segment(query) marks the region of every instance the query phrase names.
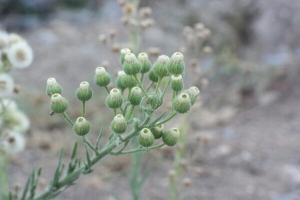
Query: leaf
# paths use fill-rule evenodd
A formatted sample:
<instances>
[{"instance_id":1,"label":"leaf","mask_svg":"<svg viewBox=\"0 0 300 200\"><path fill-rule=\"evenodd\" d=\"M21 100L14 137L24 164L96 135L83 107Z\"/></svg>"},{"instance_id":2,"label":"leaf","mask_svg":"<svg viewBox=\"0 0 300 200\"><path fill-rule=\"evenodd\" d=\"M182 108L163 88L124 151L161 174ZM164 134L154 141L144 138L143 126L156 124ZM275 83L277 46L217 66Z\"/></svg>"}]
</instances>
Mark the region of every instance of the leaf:
<instances>
[{"instance_id":1,"label":"leaf","mask_svg":"<svg viewBox=\"0 0 300 200\"><path fill-rule=\"evenodd\" d=\"M75 142L72 153L71 158L72 161L75 157L77 152L78 142Z\"/></svg>"}]
</instances>

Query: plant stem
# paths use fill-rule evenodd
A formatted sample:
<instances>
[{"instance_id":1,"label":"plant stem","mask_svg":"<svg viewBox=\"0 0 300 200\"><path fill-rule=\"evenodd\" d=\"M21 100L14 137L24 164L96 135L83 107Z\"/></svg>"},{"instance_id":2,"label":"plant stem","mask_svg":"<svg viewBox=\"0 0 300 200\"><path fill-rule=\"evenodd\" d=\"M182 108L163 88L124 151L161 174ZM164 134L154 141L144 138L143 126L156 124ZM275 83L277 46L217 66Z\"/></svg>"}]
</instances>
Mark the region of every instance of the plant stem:
<instances>
[{"instance_id":1,"label":"plant stem","mask_svg":"<svg viewBox=\"0 0 300 200\"><path fill-rule=\"evenodd\" d=\"M133 105L131 105L131 108L128 115L127 114L126 120L129 120L131 117L133 113L135 106Z\"/></svg>"},{"instance_id":2,"label":"plant stem","mask_svg":"<svg viewBox=\"0 0 300 200\"><path fill-rule=\"evenodd\" d=\"M65 119L73 128L74 124L67 115L66 112L62 112L64 113L61 113L64 119Z\"/></svg>"},{"instance_id":3,"label":"plant stem","mask_svg":"<svg viewBox=\"0 0 300 200\"><path fill-rule=\"evenodd\" d=\"M85 117L86 107L85 101L82 101L82 117Z\"/></svg>"},{"instance_id":4,"label":"plant stem","mask_svg":"<svg viewBox=\"0 0 300 200\"><path fill-rule=\"evenodd\" d=\"M155 126L157 126L163 124L168 121L172 119L177 113L176 111L172 111L165 119L161 121L156 123Z\"/></svg>"},{"instance_id":5,"label":"plant stem","mask_svg":"<svg viewBox=\"0 0 300 200\"><path fill-rule=\"evenodd\" d=\"M165 95L168 88L171 82L171 78L169 78L169 80L164 89L163 93L161 97L161 100L163 100L164 96Z\"/></svg>"},{"instance_id":6,"label":"plant stem","mask_svg":"<svg viewBox=\"0 0 300 200\"><path fill-rule=\"evenodd\" d=\"M0 185L1 183L0 192L1 198L4 199L6 198L9 190L7 189L9 188L8 183L8 179L7 174L8 176L9 162L10 164L8 157L4 155L4 154L0 152Z\"/></svg>"},{"instance_id":7,"label":"plant stem","mask_svg":"<svg viewBox=\"0 0 300 200\"><path fill-rule=\"evenodd\" d=\"M158 77L158 82L156 86L155 93L156 95L158 91L158 89L160 86L162 79L161 77Z\"/></svg>"},{"instance_id":8,"label":"plant stem","mask_svg":"<svg viewBox=\"0 0 300 200\"><path fill-rule=\"evenodd\" d=\"M145 95L147 98L148 96L146 91L145 91L138 78L137 75L133 75L133 76L137 82L138 84L138 85Z\"/></svg>"},{"instance_id":9,"label":"plant stem","mask_svg":"<svg viewBox=\"0 0 300 200\"><path fill-rule=\"evenodd\" d=\"M123 151L119 154L129 154L142 151L149 151L154 149L159 148L165 145L166 144L162 143L154 146L149 147L151 148L142 148L139 146L138 148L126 151Z\"/></svg>"},{"instance_id":10,"label":"plant stem","mask_svg":"<svg viewBox=\"0 0 300 200\"><path fill-rule=\"evenodd\" d=\"M104 86L104 87L109 94L110 92L110 91L107 86Z\"/></svg>"},{"instance_id":11,"label":"plant stem","mask_svg":"<svg viewBox=\"0 0 300 200\"><path fill-rule=\"evenodd\" d=\"M152 86L153 86L154 82L152 81L148 88L147 87L146 91L147 93Z\"/></svg>"}]
</instances>

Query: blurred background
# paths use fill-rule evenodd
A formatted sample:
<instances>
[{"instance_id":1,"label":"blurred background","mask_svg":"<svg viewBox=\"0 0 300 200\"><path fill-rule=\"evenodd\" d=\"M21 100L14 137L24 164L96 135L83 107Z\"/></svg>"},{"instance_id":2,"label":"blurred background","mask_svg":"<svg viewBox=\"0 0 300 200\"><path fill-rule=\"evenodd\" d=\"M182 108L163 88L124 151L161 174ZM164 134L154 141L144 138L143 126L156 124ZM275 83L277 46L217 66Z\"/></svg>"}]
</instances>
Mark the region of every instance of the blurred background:
<instances>
[{"instance_id":1,"label":"blurred background","mask_svg":"<svg viewBox=\"0 0 300 200\"><path fill-rule=\"evenodd\" d=\"M151 166L151 174L142 189L141 199L169 199L169 170L173 168L176 152L184 148L184 153L180 161L182 170L177 182L178 196L182 199L221 200L219 199L237 200L241 199L292 200L300 199L300 25L300 0L225 0L221 1L217 0L140 0L140 7L150 7L152 11L150 18L140 27L141 43L140 52L148 52L153 62L162 54L170 56L177 51L184 53L187 71L184 78L186 88L195 85L201 89L201 106L184 119L176 118L176 123L185 127L186 139L182 146L152 151L144 155L142 166ZM31 119L31 129L26 136L27 140L27 149L13 158L10 174L12 187L16 184L23 185L32 167L44 166L43 176L39 187L41 191L55 168L60 147L64 147L68 159L74 141L78 140L64 121L58 116L49 116L49 98L45 95L46 80L53 76L62 86L70 105L70 116L74 119L82 110L74 94L81 81L93 82L95 68L102 65L114 76L121 68L119 61L119 49L130 46L130 31L137 25L125 19L131 8L120 4L124 1L98 0L0 0L0 30L19 33L32 46L34 53L34 61L31 67L21 70L11 71L21 88L20 94L16 99ZM83 177L72 187L60 195L57 199L116 199L116 195L125 200L132 199L127 173L131 164L130 156L119 156L112 158L108 158L97 164L94 172ZM93 130L98 131L100 124L108 124L110 120L104 114L107 110L102 102L106 94L104 90L93 86L94 91L97 96L87 107L88 116L94 124Z\"/></svg>"}]
</instances>

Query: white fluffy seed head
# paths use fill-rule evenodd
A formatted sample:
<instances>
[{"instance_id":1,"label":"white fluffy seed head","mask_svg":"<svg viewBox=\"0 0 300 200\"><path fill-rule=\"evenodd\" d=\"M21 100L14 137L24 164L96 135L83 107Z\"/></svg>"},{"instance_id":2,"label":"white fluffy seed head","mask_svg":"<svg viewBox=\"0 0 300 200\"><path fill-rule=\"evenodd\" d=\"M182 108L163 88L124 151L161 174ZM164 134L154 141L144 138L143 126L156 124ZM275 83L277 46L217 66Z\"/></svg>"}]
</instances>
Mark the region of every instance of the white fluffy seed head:
<instances>
[{"instance_id":1,"label":"white fluffy seed head","mask_svg":"<svg viewBox=\"0 0 300 200\"><path fill-rule=\"evenodd\" d=\"M24 133L29 130L30 126L30 121L26 114L18 110L14 110L16 111L11 112L13 111L6 112L5 118L6 118L8 122L7 127L8 125L9 129L15 131L19 133Z\"/></svg>"},{"instance_id":2,"label":"white fluffy seed head","mask_svg":"<svg viewBox=\"0 0 300 200\"><path fill-rule=\"evenodd\" d=\"M33 59L33 52L30 46L25 42L19 42L10 46L6 51L8 59L13 67L20 68L25 68L29 66L32 63Z\"/></svg>"},{"instance_id":3,"label":"white fluffy seed head","mask_svg":"<svg viewBox=\"0 0 300 200\"><path fill-rule=\"evenodd\" d=\"M0 50L3 49L8 46L9 41L8 38L8 34L6 32L0 31Z\"/></svg>"},{"instance_id":4,"label":"white fluffy seed head","mask_svg":"<svg viewBox=\"0 0 300 200\"><path fill-rule=\"evenodd\" d=\"M21 151L25 148L25 139L23 135L17 132L9 130L2 135L4 135L0 142L0 149L2 149L6 154L10 155L15 154Z\"/></svg>"},{"instance_id":5,"label":"white fluffy seed head","mask_svg":"<svg viewBox=\"0 0 300 200\"><path fill-rule=\"evenodd\" d=\"M18 34L12 33L11 32L8 36L8 41L9 45L12 45L20 42L24 42L23 38L21 38Z\"/></svg>"},{"instance_id":6,"label":"white fluffy seed head","mask_svg":"<svg viewBox=\"0 0 300 200\"><path fill-rule=\"evenodd\" d=\"M13 93L14 86L14 82L11 76L7 74L0 74L0 98L3 98L11 96Z\"/></svg>"}]
</instances>

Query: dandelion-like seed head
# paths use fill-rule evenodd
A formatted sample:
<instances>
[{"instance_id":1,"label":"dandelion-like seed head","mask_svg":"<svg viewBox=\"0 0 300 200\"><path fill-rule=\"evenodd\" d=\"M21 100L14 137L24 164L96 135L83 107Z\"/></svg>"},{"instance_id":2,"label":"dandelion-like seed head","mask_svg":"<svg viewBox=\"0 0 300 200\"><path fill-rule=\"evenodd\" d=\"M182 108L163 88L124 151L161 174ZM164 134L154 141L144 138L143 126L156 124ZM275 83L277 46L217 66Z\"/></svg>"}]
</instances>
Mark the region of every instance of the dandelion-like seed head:
<instances>
[{"instance_id":1,"label":"dandelion-like seed head","mask_svg":"<svg viewBox=\"0 0 300 200\"><path fill-rule=\"evenodd\" d=\"M31 47L25 42L19 42L10 46L6 51L8 59L13 67L20 68L25 68L29 66L32 63L33 59L33 53Z\"/></svg>"}]
</instances>

